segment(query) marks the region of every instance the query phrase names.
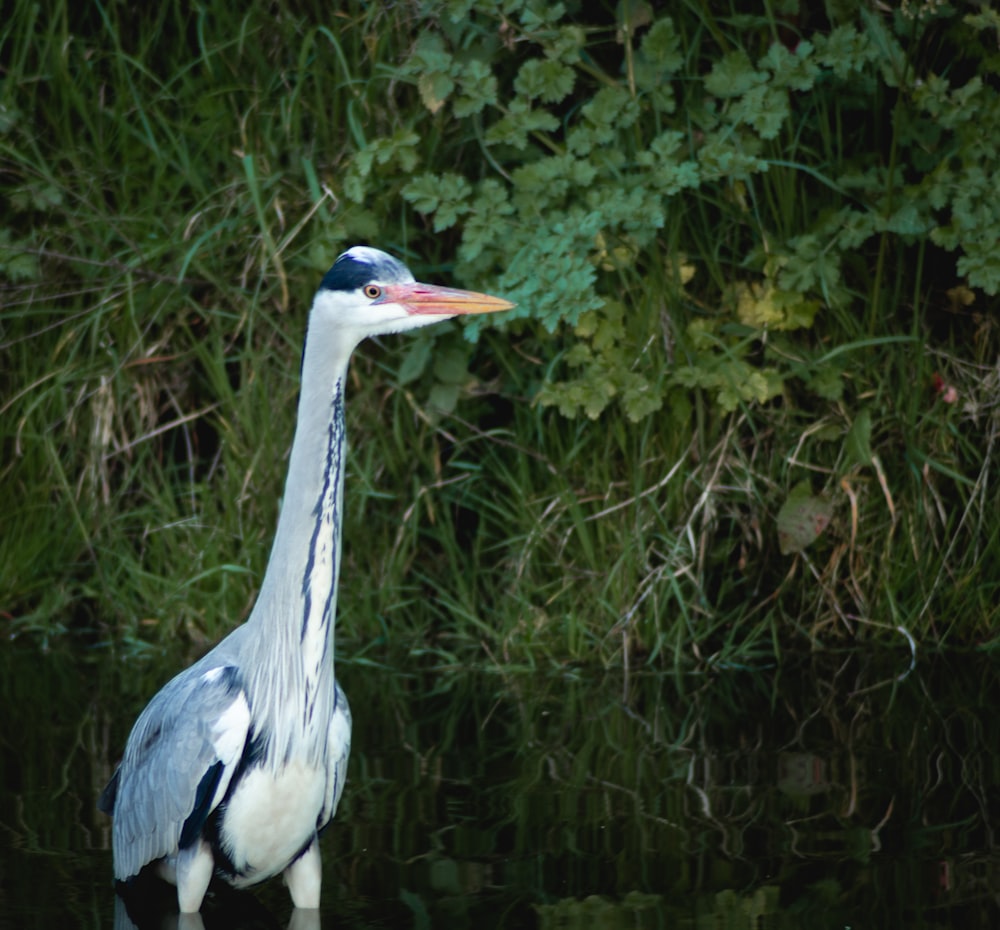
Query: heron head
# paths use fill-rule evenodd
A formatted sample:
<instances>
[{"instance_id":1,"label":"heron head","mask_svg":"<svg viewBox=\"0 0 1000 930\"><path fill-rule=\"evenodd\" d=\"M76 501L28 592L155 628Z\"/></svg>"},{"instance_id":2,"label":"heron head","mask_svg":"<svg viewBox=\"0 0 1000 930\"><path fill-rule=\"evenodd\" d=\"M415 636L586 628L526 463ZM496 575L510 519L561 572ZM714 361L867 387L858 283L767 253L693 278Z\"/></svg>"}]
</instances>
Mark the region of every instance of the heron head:
<instances>
[{"instance_id":1,"label":"heron head","mask_svg":"<svg viewBox=\"0 0 1000 930\"><path fill-rule=\"evenodd\" d=\"M512 308L514 304L503 299L481 293L448 288L417 282L405 264L386 253L366 246L355 246L341 254L324 278L314 300L314 310L338 327L354 331L359 340L367 336L406 331L460 315L489 313Z\"/></svg>"}]
</instances>

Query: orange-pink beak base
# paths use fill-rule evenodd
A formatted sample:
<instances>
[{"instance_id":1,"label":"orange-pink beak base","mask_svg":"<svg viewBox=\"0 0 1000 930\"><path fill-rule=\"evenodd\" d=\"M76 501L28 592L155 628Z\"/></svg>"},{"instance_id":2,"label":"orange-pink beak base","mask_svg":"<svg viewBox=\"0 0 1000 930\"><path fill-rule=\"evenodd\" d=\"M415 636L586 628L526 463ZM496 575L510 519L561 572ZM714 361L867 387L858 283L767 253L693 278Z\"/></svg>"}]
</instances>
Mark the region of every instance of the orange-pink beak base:
<instances>
[{"instance_id":1,"label":"orange-pink beak base","mask_svg":"<svg viewBox=\"0 0 1000 930\"><path fill-rule=\"evenodd\" d=\"M411 284L385 285L380 302L402 304L411 314L450 315L491 313L512 308L514 304L504 299L477 292L442 287L415 282Z\"/></svg>"}]
</instances>

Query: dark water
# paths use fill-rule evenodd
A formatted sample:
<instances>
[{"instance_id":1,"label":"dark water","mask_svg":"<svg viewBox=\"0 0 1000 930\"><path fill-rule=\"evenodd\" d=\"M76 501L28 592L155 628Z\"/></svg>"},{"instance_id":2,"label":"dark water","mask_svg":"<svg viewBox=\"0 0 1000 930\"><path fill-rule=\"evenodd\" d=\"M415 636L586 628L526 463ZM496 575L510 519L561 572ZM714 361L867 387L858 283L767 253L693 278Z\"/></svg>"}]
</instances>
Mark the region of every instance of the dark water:
<instances>
[{"instance_id":1,"label":"dark water","mask_svg":"<svg viewBox=\"0 0 1000 930\"><path fill-rule=\"evenodd\" d=\"M323 843L325 869L322 927L436 927L759 928L1000 927L1000 676L994 663L980 658L938 658L897 681L909 657L823 656L776 669L681 676L601 676L590 672L497 674L444 672L409 674L345 663L338 671L355 710L354 754L342 806ZM106 657L43 656L8 644L0 652L3 705L0 812L0 927L114 926L108 822L93 806L136 713L177 664L112 662ZM292 910L279 879L249 896L214 901L206 910L205 927L286 927ZM172 926L159 913L147 925Z\"/></svg>"}]
</instances>

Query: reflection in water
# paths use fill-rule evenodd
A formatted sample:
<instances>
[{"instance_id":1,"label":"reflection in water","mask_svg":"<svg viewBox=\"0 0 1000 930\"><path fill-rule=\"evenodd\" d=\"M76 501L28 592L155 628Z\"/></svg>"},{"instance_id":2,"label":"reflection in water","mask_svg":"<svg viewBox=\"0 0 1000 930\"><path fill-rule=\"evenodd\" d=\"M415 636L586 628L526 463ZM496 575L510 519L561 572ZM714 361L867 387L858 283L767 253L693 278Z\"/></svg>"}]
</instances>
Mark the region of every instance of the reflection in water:
<instances>
[{"instance_id":1,"label":"reflection in water","mask_svg":"<svg viewBox=\"0 0 1000 930\"><path fill-rule=\"evenodd\" d=\"M134 913L130 913L129 908L121 897L115 896L114 930L140 930L144 927L154 926L161 930L205 930L204 922L201 914L187 914L171 913L166 902L163 910L158 915L152 916L148 915L138 916Z\"/></svg>"},{"instance_id":2,"label":"reflection in water","mask_svg":"<svg viewBox=\"0 0 1000 930\"><path fill-rule=\"evenodd\" d=\"M804 664L757 672L619 677L424 673L405 676L344 663L337 669L356 706L356 744L342 808L324 839L324 912L290 912L279 881L234 899L217 892L203 914L205 930L213 927L426 926L672 926L981 927L1000 926L1000 860L993 826L1000 822L1000 719L996 715L998 672L990 662L940 660L903 680L858 658L814 657ZM0 800L2 907L20 926L63 927L68 912L79 925L107 928L115 919L107 820L93 809L96 793L109 773L135 713L178 661L138 682L135 662L127 668L9 650L0 660L4 706L16 709L2 736L4 789ZM146 926L162 926L170 904L154 905Z\"/></svg>"},{"instance_id":3,"label":"reflection in water","mask_svg":"<svg viewBox=\"0 0 1000 930\"><path fill-rule=\"evenodd\" d=\"M219 882L199 914L177 914L176 890L157 878L144 874L126 886L119 883L118 894L114 896L114 930L235 930L286 930L319 930L321 924L320 911L293 909L288 921L279 920L274 914L288 912L288 902L273 912L253 894L237 891L224 882Z\"/></svg>"},{"instance_id":4,"label":"reflection in water","mask_svg":"<svg viewBox=\"0 0 1000 930\"><path fill-rule=\"evenodd\" d=\"M309 909L293 908L290 920L289 919L288 930L320 930L321 922L319 909Z\"/></svg>"},{"instance_id":5,"label":"reflection in water","mask_svg":"<svg viewBox=\"0 0 1000 930\"><path fill-rule=\"evenodd\" d=\"M277 930L282 926L269 911L256 902L252 895L238 892L229 894L223 890L227 902L211 901L206 904L205 913L181 914L176 912L176 902L154 894L156 905L150 906L150 902L128 900L115 895L114 908L114 930L145 930L150 927L159 930L211 930L222 927L232 930ZM287 924L287 930L321 930L321 912L317 909L305 909L293 908Z\"/></svg>"}]
</instances>

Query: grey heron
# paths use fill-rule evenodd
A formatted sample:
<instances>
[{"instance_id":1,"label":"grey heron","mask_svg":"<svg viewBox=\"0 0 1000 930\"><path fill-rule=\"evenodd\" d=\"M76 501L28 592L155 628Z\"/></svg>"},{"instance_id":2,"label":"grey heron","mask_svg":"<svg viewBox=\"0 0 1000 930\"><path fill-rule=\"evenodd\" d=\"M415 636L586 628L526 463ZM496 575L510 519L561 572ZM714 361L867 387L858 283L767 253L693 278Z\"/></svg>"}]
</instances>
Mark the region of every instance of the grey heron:
<instances>
[{"instance_id":1,"label":"grey heron","mask_svg":"<svg viewBox=\"0 0 1000 930\"><path fill-rule=\"evenodd\" d=\"M282 872L296 908L317 908L320 900L321 872L318 834L332 818L344 787L351 737L350 707L334 673L334 625L340 556L345 455L344 390L350 354L365 337L414 329L462 314L495 312L514 305L498 297L418 283L405 265L382 251L358 245L341 254L324 278L312 304L302 359L300 397L282 507L267 568L251 615L202 658L172 679L155 695L134 724L119 766L101 795L98 807L112 815L114 874L125 882L150 865L175 885L181 913L198 912L213 875L244 888Z\"/></svg>"}]
</instances>

